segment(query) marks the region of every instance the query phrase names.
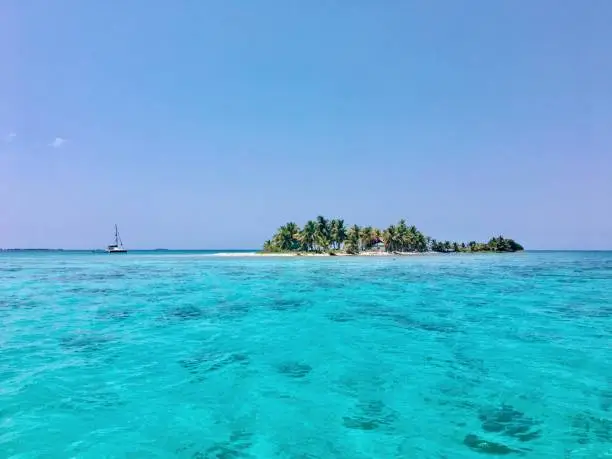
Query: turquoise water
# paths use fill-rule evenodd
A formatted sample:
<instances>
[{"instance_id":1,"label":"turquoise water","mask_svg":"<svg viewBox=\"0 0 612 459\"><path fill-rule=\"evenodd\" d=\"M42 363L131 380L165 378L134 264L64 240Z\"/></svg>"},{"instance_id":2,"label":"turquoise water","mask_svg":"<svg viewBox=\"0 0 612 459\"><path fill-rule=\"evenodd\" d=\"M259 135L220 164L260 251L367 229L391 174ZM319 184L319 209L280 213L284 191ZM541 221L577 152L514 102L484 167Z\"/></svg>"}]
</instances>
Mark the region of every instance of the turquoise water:
<instances>
[{"instance_id":1,"label":"turquoise water","mask_svg":"<svg viewBox=\"0 0 612 459\"><path fill-rule=\"evenodd\" d=\"M507 255L475 255L390 258L312 258L214 257L197 254L129 254L122 256L91 254L0 254L0 458L433 458L523 457L528 458L612 458L612 252L528 253Z\"/></svg>"}]
</instances>

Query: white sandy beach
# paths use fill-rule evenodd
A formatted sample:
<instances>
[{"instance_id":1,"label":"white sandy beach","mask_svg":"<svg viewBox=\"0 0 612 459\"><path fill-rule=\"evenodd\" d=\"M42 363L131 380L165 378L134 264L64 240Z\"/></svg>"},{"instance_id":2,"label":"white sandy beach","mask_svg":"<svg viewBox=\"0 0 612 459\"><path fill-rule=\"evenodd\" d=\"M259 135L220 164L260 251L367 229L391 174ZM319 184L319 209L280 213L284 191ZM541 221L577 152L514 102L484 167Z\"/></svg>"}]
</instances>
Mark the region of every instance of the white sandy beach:
<instances>
[{"instance_id":1,"label":"white sandy beach","mask_svg":"<svg viewBox=\"0 0 612 459\"><path fill-rule=\"evenodd\" d=\"M409 256L420 256L433 254L428 252L424 253L418 252L393 252L365 251L355 255L344 253L338 253L331 255L327 253L291 252L245 252L239 253L231 252L210 254L205 256L228 257L330 257L334 256L343 257L364 257L386 257Z\"/></svg>"}]
</instances>

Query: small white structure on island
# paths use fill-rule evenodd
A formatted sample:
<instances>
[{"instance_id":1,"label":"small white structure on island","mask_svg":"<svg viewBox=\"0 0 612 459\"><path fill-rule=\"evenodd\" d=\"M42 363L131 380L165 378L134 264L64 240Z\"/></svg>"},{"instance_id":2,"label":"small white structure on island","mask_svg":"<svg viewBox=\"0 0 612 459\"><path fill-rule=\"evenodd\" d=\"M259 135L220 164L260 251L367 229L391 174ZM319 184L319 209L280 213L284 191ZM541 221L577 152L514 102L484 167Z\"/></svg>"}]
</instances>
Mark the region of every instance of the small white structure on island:
<instances>
[{"instance_id":1,"label":"small white structure on island","mask_svg":"<svg viewBox=\"0 0 612 459\"><path fill-rule=\"evenodd\" d=\"M372 246L372 251L379 252L384 252L385 250L385 246L384 242L380 241L378 242Z\"/></svg>"}]
</instances>

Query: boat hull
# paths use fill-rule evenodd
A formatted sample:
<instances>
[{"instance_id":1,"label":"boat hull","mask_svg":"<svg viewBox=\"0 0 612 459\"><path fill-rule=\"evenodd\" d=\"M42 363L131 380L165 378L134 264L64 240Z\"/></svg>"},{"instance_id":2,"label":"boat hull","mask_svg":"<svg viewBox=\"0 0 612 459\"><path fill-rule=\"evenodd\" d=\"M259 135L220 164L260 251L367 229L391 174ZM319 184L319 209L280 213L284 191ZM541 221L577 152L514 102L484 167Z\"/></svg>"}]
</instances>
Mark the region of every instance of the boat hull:
<instances>
[{"instance_id":1,"label":"boat hull","mask_svg":"<svg viewBox=\"0 0 612 459\"><path fill-rule=\"evenodd\" d=\"M123 249L118 249L114 250L107 250L106 252L110 254L123 254L127 253L127 250Z\"/></svg>"}]
</instances>

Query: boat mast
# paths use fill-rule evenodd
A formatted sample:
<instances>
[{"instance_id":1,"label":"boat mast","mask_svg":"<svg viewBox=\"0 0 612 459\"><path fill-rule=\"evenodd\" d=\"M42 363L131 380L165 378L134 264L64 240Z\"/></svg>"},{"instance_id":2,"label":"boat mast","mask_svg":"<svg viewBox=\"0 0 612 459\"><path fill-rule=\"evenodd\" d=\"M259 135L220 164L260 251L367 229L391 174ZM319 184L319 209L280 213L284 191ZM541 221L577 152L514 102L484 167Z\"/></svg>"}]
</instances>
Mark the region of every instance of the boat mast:
<instances>
[{"instance_id":1,"label":"boat mast","mask_svg":"<svg viewBox=\"0 0 612 459\"><path fill-rule=\"evenodd\" d=\"M121 241L120 238L118 230L118 227L116 223L115 226L115 245L118 247L122 245L122 243L120 244Z\"/></svg>"}]
</instances>

